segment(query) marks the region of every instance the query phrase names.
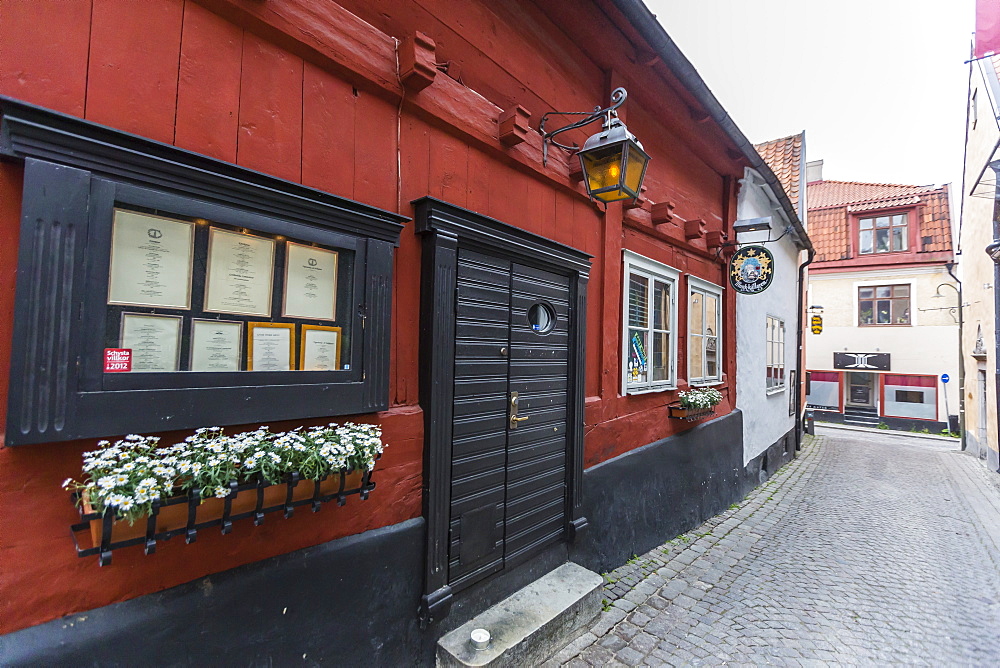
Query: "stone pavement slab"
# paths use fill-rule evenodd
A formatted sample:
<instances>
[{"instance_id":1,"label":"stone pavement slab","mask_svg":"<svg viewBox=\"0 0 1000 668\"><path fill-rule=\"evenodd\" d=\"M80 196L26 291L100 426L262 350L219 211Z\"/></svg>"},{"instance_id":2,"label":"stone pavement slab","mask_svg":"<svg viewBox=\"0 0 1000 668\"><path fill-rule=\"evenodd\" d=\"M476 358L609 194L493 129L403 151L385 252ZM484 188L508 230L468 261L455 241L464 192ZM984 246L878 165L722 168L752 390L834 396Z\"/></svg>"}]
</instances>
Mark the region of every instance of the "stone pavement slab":
<instances>
[{"instance_id":1,"label":"stone pavement slab","mask_svg":"<svg viewBox=\"0 0 1000 668\"><path fill-rule=\"evenodd\" d=\"M639 665L921 665L1000 666L1000 479L974 458L957 451L954 445L892 433L874 434L819 429L820 435L807 440L799 457L774 474L770 480L722 514L605 575L605 612L582 636L546 662L545 666Z\"/></svg>"}]
</instances>

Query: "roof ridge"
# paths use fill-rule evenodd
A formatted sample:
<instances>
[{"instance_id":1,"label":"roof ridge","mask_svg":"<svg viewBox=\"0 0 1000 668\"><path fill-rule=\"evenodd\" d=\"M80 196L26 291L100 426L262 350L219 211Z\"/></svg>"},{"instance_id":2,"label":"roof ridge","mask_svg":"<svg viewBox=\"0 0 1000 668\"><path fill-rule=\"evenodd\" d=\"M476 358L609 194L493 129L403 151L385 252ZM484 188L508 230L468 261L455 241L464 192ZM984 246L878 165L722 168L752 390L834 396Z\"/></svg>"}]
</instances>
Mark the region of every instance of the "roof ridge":
<instances>
[{"instance_id":1,"label":"roof ridge","mask_svg":"<svg viewBox=\"0 0 1000 668\"><path fill-rule=\"evenodd\" d=\"M827 179L808 182L811 184L836 184L855 185L881 187L914 188L929 190L941 189L944 185L928 184L909 184L887 183L862 182L856 181L846 181Z\"/></svg>"},{"instance_id":2,"label":"roof ridge","mask_svg":"<svg viewBox=\"0 0 1000 668\"><path fill-rule=\"evenodd\" d=\"M797 138L803 136L805 132L805 130L800 131L800 132L789 135L775 139L767 140L754 144L755 147L760 146L767 144L775 143L788 140Z\"/></svg>"}]
</instances>

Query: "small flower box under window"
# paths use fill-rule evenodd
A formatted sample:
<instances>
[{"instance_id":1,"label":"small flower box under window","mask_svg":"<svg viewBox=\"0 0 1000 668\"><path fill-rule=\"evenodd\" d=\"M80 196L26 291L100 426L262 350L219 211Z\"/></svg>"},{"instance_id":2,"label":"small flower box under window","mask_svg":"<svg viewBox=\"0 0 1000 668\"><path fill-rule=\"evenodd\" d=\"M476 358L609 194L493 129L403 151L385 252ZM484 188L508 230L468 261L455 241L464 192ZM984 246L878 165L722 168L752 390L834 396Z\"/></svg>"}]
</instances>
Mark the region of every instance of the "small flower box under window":
<instances>
[{"instance_id":1,"label":"small flower box under window","mask_svg":"<svg viewBox=\"0 0 1000 668\"><path fill-rule=\"evenodd\" d=\"M131 523L124 519L116 519L112 511L102 514L95 511L84 494L82 498L74 494L79 503L81 522L70 526L79 558L98 554L100 566L111 564L112 550L143 544L146 555L155 553L157 541L184 534L187 544L195 542L199 530L219 526L224 535L230 532L234 521L253 517L255 527L261 525L266 514L281 511L286 519L292 517L295 507L307 505L316 513L322 504L334 500L341 506L345 504L347 497L356 494L365 501L376 484L370 479L371 471L341 471L320 481L302 480L298 473L289 474L285 482L272 484L260 477L255 481L240 484L234 480L229 483L230 494L224 498L208 498L202 501L199 490L193 489L186 494L179 494L153 504L152 513ZM89 547L80 540L89 538Z\"/></svg>"},{"instance_id":2,"label":"small flower box under window","mask_svg":"<svg viewBox=\"0 0 1000 668\"><path fill-rule=\"evenodd\" d=\"M715 414L714 406L703 408L687 408L683 407L678 404L670 404L669 409L671 418L682 419L688 421L696 421Z\"/></svg>"}]
</instances>

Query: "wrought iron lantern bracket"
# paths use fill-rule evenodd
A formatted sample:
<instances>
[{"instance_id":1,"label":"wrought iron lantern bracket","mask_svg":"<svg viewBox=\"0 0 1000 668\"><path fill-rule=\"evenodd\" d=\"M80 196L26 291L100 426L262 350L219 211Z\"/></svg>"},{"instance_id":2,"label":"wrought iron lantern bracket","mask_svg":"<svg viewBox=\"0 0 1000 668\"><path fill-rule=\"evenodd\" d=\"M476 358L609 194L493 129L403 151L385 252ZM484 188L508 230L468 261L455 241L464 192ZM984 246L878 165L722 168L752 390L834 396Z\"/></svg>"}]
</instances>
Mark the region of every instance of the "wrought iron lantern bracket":
<instances>
[{"instance_id":1,"label":"wrought iron lantern bracket","mask_svg":"<svg viewBox=\"0 0 1000 668\"><path fill-rule=\"evenodd\" d=\"M613 121L618 121L617 109L621 107L627 97L627 91L622 87L618 87L612 93L611 98L612 104L606 108L596 106L593 112L565 112L553 111L547 112L541 117L539 129L543 139L543 166L547 164L548 145L551 144L567 151L579 151L581 147L575 144L568 145L557 142L554 137L560 133L585 127L593 122L601 120L605 127L610 127ZM550 116L584 116L584 118L563 127L550 131L546 131L545 126Z\"/></svg>"}]
</instances>

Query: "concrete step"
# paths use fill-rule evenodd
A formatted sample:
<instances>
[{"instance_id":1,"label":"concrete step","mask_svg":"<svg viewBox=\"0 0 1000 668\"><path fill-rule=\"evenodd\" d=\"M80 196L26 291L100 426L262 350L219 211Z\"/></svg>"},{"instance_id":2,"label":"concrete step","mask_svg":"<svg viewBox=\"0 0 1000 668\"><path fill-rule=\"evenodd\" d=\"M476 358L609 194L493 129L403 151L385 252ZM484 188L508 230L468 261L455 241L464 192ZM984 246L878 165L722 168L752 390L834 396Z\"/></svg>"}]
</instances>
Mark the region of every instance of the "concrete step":
<instances>
[{"instance_id":1,"label":"concrete step","mask_svg":"<svg viewBox=\"0 0 1000 668\"><path fill-rule=\"evenodd\" d=\"M507 667L536 665L558 651L582 629L592 623L601 612L603 577L574 563L566 563L441 638L437 648L437 666L449 668L471 666ZM484 628L492 637L486 649L473 648L472 631Z\"/></svg>"}]
</instances>

